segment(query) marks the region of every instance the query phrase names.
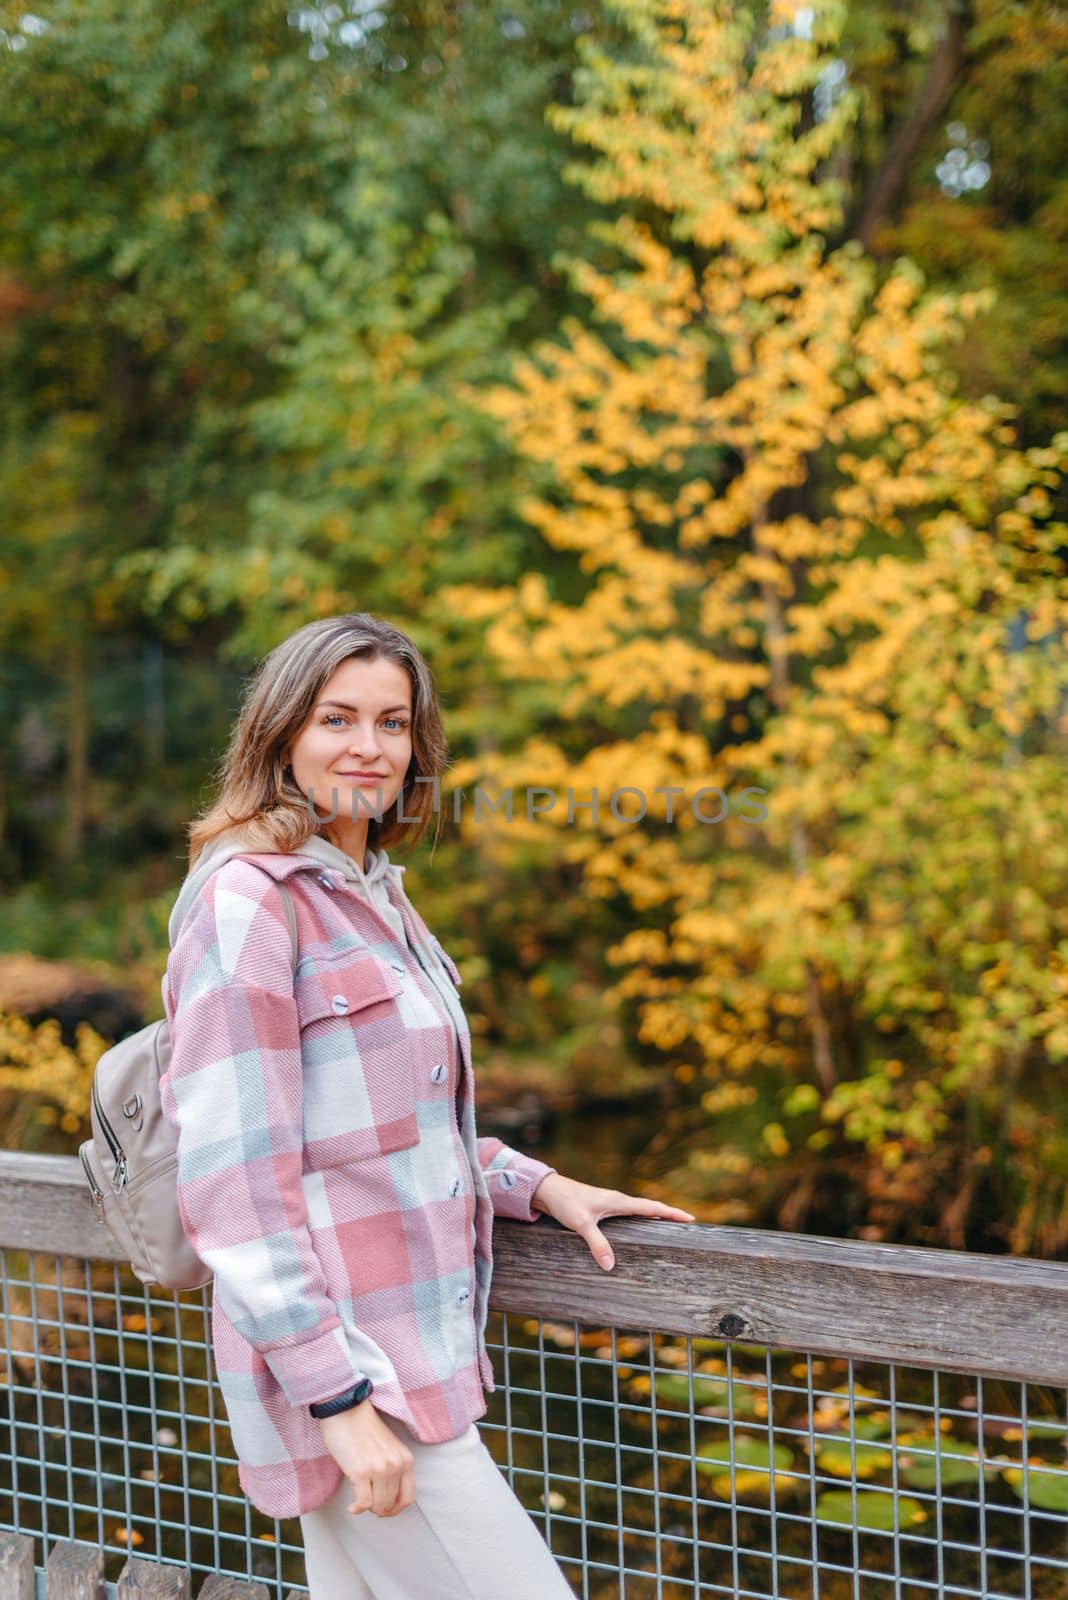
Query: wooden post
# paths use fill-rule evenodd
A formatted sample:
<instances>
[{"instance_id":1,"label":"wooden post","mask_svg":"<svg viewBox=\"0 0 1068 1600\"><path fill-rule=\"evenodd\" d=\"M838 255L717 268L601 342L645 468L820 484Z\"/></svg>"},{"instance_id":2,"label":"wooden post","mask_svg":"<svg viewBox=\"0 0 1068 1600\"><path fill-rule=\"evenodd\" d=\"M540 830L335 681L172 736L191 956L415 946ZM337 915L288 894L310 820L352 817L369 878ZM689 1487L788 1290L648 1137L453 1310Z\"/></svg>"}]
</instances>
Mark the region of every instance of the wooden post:
<instances>
[{"instance_id":1,"label":"wooden post","mask_svg":"<svg viewBox=\"0 0 1068 1600\"><path fill-rule=\"evenodd\" d=\"M35 1590L34 1547L32 1539L18 1532L0 1532L0 1600L34 1600Z\"/></svg>"},{"instance_id":2,"label":"wooden post","mask_svg":"<svg viewBox=\"0 0 1068 1600\"><path fill-rule=\"evenodd\" d=\"M101 1600L104 1593L104 1553L102 1549L68 1540L60 1540L54 1544L45 1566L45 1585L47 1600Z\"/></svg>"},{"instance_id":3,"label":"wooden post","mask_svg":"<svg viewBox=\"0 0 1068 1600\"><path fill-rule=\"evenodd\" d=\"M171 1564L131 1556L127 1561L118 1579L116 1587L118 1600L178 1600L191 1600L191 1577L188 1569ZM53 1600L50 1593L45 1600Z\"/></svg>"},{"instance_id":4,"label":"wooden post","mask_svg":"<svg viewBox=\"0 0 1068 1600\"><path fill-rule=\"evenodd\" d=\"M74 1541L62 1540L55 1542L45 1566L45 1600L102 1600L106 1591L103 1549ZM176 1564L141 1558L128 1558L115 1587L119 1600L191 1600L191 1573ZM0 1600L36 1600L35 1539L22 1533L0 1531ZM266 1584L213 1573L205 1576L197 1600L270 1600ZM305 1593L291 1590L285 1600L307 1600Z\"/></svg>"}]
</instances>

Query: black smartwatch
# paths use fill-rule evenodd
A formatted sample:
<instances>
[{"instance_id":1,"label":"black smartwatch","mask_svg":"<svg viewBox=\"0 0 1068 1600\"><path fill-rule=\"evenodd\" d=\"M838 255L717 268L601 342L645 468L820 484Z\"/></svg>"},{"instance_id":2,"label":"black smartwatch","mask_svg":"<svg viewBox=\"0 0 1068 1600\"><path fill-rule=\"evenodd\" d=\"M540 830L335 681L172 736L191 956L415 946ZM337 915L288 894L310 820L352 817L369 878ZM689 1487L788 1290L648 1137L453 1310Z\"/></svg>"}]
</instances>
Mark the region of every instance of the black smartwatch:
<instances>
[{"instance_id":1,"label":"black smartwatch","mask_svg":"<svg viewBox=\"0 0 1068 1600\"><path fill-rule=\"evenodd\" d=\"M320 1420L352 1408L367 1399L375 1390L371 1378L364 1378L360 1382L343 1393L329 1400L310 1404L309 1409L311 1416Z\"/></svg>"}]
</instances>

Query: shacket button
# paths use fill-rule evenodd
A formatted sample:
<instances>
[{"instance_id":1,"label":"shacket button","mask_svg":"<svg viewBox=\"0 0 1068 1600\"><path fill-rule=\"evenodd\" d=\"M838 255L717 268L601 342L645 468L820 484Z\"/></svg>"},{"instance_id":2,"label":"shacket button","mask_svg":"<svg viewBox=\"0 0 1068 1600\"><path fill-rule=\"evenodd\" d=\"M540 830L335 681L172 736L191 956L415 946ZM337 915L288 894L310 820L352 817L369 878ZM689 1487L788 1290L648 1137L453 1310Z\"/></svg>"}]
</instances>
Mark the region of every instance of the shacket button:
<instances>
[{"instance_id":1,"label":"shacket button","mask_svg":"<svg viewBox=\"0 0 1068 1600\"><path fill-rule=\"evenodd\" d=\"M436 1085L441 1083L448 1077L448 1070L445 1064L439 1063L433 1066L430 1072L430 1078Z\"/></svg>"},{"instance_id":2,"label":"shacket button","mask_svg":"<svg viewBox=\"0 0 1068 1600\"><path fill-rule=\"evenodd\" d=\"M319 882L324 888L332 890L334 886L332 881L326 873L319 875L318 880Z\"/></svg>"},{"instance_id":3,"label":"shacket button","mask_svg":"<svg viewBox=\"0 0 1068 1600\"><path fill-rule=\"evenodd\" d=\"M336 994L332 996L331 1003L333 1011L338 1014L344 1014L348 1012L349 1008L349 1002L344 994Z\"/></svg>"},{"instance_id":4,"label":"shacket button","mask_svg":"<svg viewBox=\"0 0 1068 1600\"><path fill-rule=\"evenodd\" d=\"M459 1291L456 1297L456 1303L459 1307L465 1305L469 1297L469 1290L465 1288Z\"/></svg>"},{"instance_id":5,"label":"shacket button","mask_svg":"<svg viewBox=\"0 0 1068 1600\"><path fill-rule=\"evenodd\" d=\"M459 1194L462 1186L460 1177L456 1176L452 1180L450 1187L450 1194L454 1197Z\"/></svg>"},{"instance_id":6,"label":"shacket button","mask_svg":"<svg viewBox=\"0 0 1068 1600\"><path fill-rule=\"evenodd\" d=\"M399 973L403 973L406 970L403 962L399 960L391 960L389 963L393 970Z\"/></svg>"},{"instance_id":7,"label":"shacket button","mask_svg":"<svg viewBox=\"0 0 1068 1600\"><path fill-rule=\"evenodd\" d=\"M516 1174L510 1170L506 1169L502 1169L498 1174L499 1187L510 1190L515 1187L518 1182L518 1178Z\"/></svg>"}]
</instances>

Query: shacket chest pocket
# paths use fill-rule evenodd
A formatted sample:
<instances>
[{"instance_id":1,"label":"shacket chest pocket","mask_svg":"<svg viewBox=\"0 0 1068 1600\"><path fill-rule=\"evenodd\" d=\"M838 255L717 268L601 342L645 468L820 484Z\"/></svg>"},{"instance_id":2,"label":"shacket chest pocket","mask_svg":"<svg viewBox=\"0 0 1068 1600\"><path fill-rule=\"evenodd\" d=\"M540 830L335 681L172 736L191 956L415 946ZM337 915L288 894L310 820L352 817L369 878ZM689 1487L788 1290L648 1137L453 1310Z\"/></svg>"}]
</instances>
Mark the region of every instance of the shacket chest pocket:
<instances>
[{"instance_id":1,"label":"shacket chest pocket","mask_svg":"<svg viewBox=\"0 0 1068 1600\"><path fill-rule=\"evenodd\" d=\"M299 1023L303 1079L304 1171L328 1168L414 1146L419 1140L410 1044L399 1000L404 990L403 974L368 951L349 952L341 962L309 958L301 962L294 989Z\"/></svg>"}]
</instances>

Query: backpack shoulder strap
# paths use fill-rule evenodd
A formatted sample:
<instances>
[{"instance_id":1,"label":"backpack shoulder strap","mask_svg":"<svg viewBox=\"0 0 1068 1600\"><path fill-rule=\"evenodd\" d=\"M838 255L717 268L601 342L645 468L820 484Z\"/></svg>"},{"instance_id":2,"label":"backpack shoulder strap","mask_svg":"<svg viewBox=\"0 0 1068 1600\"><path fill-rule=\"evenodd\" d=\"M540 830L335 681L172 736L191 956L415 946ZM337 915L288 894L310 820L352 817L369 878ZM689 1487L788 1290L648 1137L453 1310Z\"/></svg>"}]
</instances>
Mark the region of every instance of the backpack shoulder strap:
<instances>
[{"instance_id":1,"label":"backpack shoulder strap","mask_svg":"<svg viewBox=\"0 0 1068 1600\"><path fill-rule=\"evenodd\" d=\"M279 883L279 889L285 906L286 916L291 938L294 970L297 964L299 955L299 948L295 910L290 892L284 883Z\"/></svg>"},{"instance_id":2,"label":"backpack shoulder strap","mask_svg":"<svg viewBox=\"0 0 1068 1600\"><path fill-rule=\"evenodd\" d=\"M292 949L292 956L294 972L299 959L299 944L295 910L291 895L285 883L279 883L278 887L284 904L287 923L289 929Z\"/></svg>"}]
</instances>

